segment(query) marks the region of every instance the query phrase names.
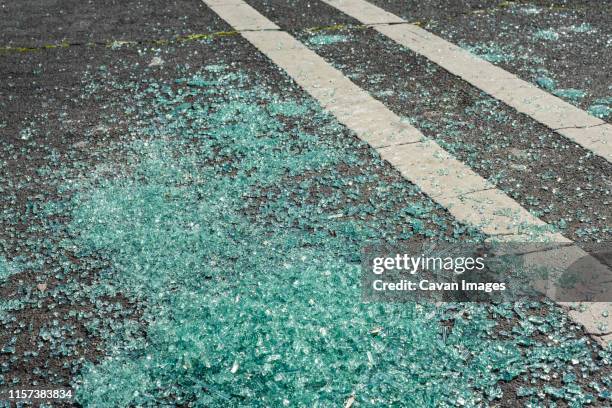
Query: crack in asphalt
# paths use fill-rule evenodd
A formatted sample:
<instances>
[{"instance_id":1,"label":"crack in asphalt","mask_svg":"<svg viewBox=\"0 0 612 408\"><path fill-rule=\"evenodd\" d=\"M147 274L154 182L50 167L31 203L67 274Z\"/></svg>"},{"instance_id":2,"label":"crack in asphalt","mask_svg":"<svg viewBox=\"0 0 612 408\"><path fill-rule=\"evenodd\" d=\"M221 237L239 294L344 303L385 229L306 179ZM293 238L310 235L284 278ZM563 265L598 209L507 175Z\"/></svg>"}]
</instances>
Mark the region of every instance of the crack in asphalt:
<instances>
[{"instance_id":1,"label":"crack in asphalt","mask_svg":"<svg viewBox=\"0 0 612 408\"><path fill-rule=\"evenodd\" d=\"M604 126L605 125L609 123L605 122L604 122L599 124L590 126L571 126L556 128L552 128L551 130L555 131L567 129L587 129Z\"/></svg>"},{"instance_id":2,"label":"crack in asphalt","mask_svg":"<svg viewBox=\"0 0 612 408\"><path fill-rule=\"evenodd\" d=\"M257 30L240 30L224 31L186 35L170 39L142 40L115 40L84 42L66 42L47 44L40 46L0 46L0 54L14 52L18 53L40 51L48 49L52 49L87 46L105 46L111 48L113 44L120 43L120 45L140 45L145 44L164 45L179 42L191 41L219 36L236 35L241 32L258 31L284 31L280 29L261 29ZM357 28L363 28L388 25L414 24L418 26L424 26L431 20L415 20L417 21L388 22L368 24L339 24L330 26L326 26L305 28L296 28L296 30L303 31L320 31ZM462 13L457 14L457 16L474 15L479 15L488 12L495 12L506 9L515 4L526 4L530 2L526 0L519 0L515 1L502 2L493 7L476 9ZM568 5L553 4L545 7L552 9L568 9ZM572 9L580 9L585 7L580 5L573 5Z\"/></svg>"},{"instance_id":3,"label":"crack in asphalt","mask_svg":"<svg viewBox=\"0 0 612 408\"><path fill-rule=\"evenodd\" d=\"M220 31L209 33L200 33L181 36L170 39L138 40L115 40L101 41L79 42L64 42L53 44L48 44L36 47L30 46L8 46L0 47L0 55L4 53L20 53L42 51L52 49L58 49L74 47L93 47L100 46L108 48L119 48L124 46L143 45L165 45L209 39L220 37L238 35L239 31L231 30L233 31ZM278 30L242 30L245 31L280 31Z\"/></svg>"},{"instance_id":4,"label":"crack in asphalt","mask_svg":"<svg viewBox=\"0 0 612 408\"><path fill-rule=\"evenodd\" d=\"M418 143L421 143L425 140L420 140L418 141L406 142L397 144L393 144L380 146L372 146L373 148L378 149L386 149L386 148L402 146L407 145Z\"/></svg>"}]
</instances>

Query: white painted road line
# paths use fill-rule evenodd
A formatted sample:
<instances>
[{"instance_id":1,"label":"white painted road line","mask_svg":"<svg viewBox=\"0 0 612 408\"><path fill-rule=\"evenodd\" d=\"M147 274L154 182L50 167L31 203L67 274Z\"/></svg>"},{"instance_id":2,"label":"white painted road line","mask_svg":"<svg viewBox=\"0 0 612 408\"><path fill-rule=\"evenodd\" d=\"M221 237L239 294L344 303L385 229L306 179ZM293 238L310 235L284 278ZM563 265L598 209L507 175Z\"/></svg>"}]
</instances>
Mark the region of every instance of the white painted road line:
<instances>
[{"instance_id":1,"label":"white painted road line","mask_svg":"<svg viewBox=\"0 0 612 408\"><path fill-rule=\"evenodd\" d=\"M490 235L506 240L512 237L516 239L541 240L552 242L572 242L560 234L547 231L547 224L534 216L507 195L493 186L434 142L428 139L417 129L406 123L379 101L360 88L322 58L284 31L242 31L241 35L287 73L299 85L360 138L377 150L381 156L430 197L448 210L459 221L473 226ZM272 26L263 15L241 1L233 0L229 3L218 0L202 0L226 22L239 27ZM600 332L594 323L585 322L588 331L594 333ZM579 249L577 259L588 254Z\"/></svg>"},{"instance_id":2,"label":"white painted road line","mask_svg":"<svg viewBox=\"0 0 612 408\"><path fill-rule=\"evenodd\" d=\"M364 0L321 0L365 24L371 25L374 29L398 43L425 57L453 74L458 76L497 99L532 118L612 163L612 126L553 95L484 60L455 45Z\"/></svg>"},{"instance_id":3,"label":"white painted road line","mask_svg":"<svg viewBox=\"0 0 612 408\"><path fill-rule=\"evenodd\" d=\"M237 31L260 30L279 30L278 26L260 14L248 4L239 0L211 0L206 2L209 7L214 8L218 15L223 15L223 19Z\"/></svg>"}]
</instances>

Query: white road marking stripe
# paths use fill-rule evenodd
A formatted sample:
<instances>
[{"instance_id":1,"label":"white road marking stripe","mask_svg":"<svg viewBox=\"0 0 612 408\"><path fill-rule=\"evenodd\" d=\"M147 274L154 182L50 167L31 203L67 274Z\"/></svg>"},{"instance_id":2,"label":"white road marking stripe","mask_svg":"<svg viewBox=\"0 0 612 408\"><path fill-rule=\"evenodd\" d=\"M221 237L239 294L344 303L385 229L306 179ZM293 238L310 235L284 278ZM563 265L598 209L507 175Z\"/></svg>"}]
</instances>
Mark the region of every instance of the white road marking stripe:
<instances>
[{"instance_id":1,"label":"white road marking stripe","mask_svg":"<svg viewBox=\"0 0 612 408\"><path fill-rule=\"evenodd\" d=\"M547 231L547 224L534 216L507 195L493 186L434 142L428 139L417 129L406 123L379 101L360 88L322 58L284 31L248 31L255 26L272 26L263 15L241 1L233 0L229 4L223 0L202 0L222 18L235 27L251 27L240 34L286 72L290 77L342 123L378 151L381 156L435 201L446 208L458 221L475 226L484 232L501 240L507 240L511 237L527 240L543 240L553 242L572 242L560 234ZM597 333L597 327L593 324L586 329ZM585 252L578 249L579 256L587 256Z\"/></svg>"},{"instance_id":2,"label":"white road marking stripe","mask_svg":"<svg viewBox=\"0 0 612 408\"><path fill-rule=\"evenodd\" d=\"M458 76L520 112L525 114L612 163L612 126L580 109L541 89L445 40L378 7L364 0L321 0L365 24L372 24L374 29L398 43L424 56L453 74Z\"/></svg>"},{"instance_id":3,"label":"white road marking stripe","mask_svg":"<svg viewBox=\"0 0 612 408\"><path fill-rule=\"evenodd\" d=\"M223 19L237 31L260 30L279 30L278 26L259 13L249 5L243 1L237 0L207 0L206 3L209 7L213 8L217 14L223 17Z\"/></svg>"}]
</instances>

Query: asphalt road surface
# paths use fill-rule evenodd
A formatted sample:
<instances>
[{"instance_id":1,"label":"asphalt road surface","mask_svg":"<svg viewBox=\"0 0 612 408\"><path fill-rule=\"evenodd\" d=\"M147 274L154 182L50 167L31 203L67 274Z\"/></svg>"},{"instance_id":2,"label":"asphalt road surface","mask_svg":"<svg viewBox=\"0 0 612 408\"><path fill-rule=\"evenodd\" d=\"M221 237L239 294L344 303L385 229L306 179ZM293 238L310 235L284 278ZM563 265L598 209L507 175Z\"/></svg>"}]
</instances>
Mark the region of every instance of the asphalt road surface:
<instances>
[{"instance_id":1,"label":"asphalt road surface","mask_svg":"<svg viewBox=\"0 0 612 408\"><path fill-rule=\"evenodd\" d=\"M574 244L579 251L605 248L612 235L612 166L610 153L612 3L597 1L368 1L392 20L367 25L337 8L351 6L366 19L372 15L360 0L326 1L237 0L125 1L0 1L0 404L102 407L151 406L264 407L550 407L612 407L612 303L559 304L548 297L508 302L367 302L362 299L360 260L364 246L382 242L396 245L477 244L494 239L552 239ZM541 107L554 113L556 104L593 125L568 127L529 113L527 97L513 106L451 71L461 57L487 61L507 78L525 81L524 89L554 104ZM446 40L472 55L448 59L446 67L384 35L380 28L412 25L434 35L418 37L416 42ZM35 399L27 390L58 390L49 397ZM595 144L579 143L588 136Z\"/></svg>"}]
</instances>

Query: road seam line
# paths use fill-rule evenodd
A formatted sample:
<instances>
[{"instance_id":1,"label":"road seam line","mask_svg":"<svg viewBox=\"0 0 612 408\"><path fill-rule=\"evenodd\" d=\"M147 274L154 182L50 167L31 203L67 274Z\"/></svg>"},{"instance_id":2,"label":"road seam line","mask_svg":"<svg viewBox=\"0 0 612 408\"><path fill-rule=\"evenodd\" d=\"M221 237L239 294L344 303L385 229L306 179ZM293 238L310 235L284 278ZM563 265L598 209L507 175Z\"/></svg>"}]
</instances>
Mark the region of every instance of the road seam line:
<instances>
[{"instance_id":1,"label":"road seam line","mask_svg":"<svg viewBox=\"0 0 612 408\"><path fill-rule=\"evenodd\" d=\"M458 160L432 140L428 139L416 128L405 122L383 104L354 83L312 50L284 31L244 31L240 34L287 74L339 121L372 147L404 177L419 187L422 192L446 209L460 222L476 227L484 233L493 237L529 237L525 241L536 240L567 243L573 243L560 234L550 230L550 226L532 214L511 198ZM204 0L202 1L230 25L236 24L241 27L268 26L274 24L249 5L240 0L231 0L231 5L222 0ZM595 322L584 318L581 322L589 332L597 333ZM578 258L569 260L570 264L588 254L577 247L574 255Z\"/></svg>"},{"instance_id":2,"label":"road seam line","mask_svg":"<svg viewBox=\"0 0 612 408\"><path fill-rule=\"evenodd\" d=\"M364 0L322 0L322 1L366 25L370 23L375 30L416 53L424 56L441 67L518 111L529 116L547 127L607 160L612 163L612 126L601 120L526 81L488 62L418 26L410 23ZM382 24L382 19L390 19L394 24Z\"/></svg>"}]
</instances>

